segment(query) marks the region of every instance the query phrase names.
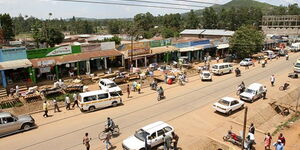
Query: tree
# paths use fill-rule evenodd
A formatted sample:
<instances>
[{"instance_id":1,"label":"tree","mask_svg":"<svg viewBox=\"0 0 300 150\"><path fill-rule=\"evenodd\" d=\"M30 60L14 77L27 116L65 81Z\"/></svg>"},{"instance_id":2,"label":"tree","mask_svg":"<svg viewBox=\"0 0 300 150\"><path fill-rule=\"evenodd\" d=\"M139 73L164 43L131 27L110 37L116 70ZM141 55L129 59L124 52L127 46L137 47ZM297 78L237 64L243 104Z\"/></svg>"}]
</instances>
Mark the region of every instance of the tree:
<instances>
[{"instance_id":1,"label":"tree","mask_svg":"<svg viewBox=\"0 0 300 150\"><path fill-rule=\"evenodd\" d=\"M300 13L300 8L299 8L297 3L290 5L287 7L288 13L290 15L299 15Z\"/></svg>"},{"instance_id":2,"label":"tree","mask_svg":"<svg viewBox=\"0 0 300 150\"><path fill-rule=\"evenodd\" d=\"M64 38L64 34L58 30L54 28L50 28L49 30L48 28L48 38L46 42L51 46L49 47L53 47L56 45L54 44L59 44L63 42Z\"/></svg>"},{"instance_id":3,"label":"tree","mask_svg":"<svg viewBox=\"0 0 300 150\"><path fill-rule=\"evenodd\" d=\"M99 42L108 42L113 41L116 43L114 44L120 45L121 43L121 38L117 37L119 36L115 36L111 38L106 38Z\"/></svg>"},{"instance_id":4,"label":"tree","mask_svg":"<svg viewBox=\"0 0 300 150\"><path fill-rule=\"evenodd\" d=\"M13 28L14 28L12 19L9 14L0 14L0 28L2 28L2 30L5 42L6 41L8 41L13 39L15 35L14 36Z\"/></svg>"},{"instance_id":5,"label":"tree","mask_svg":"<svg viewBox=\"0 0 300 150\"><path fill-rule=\"evenodd\" d=\"M230 40L230 51L233 53L238 54L236 55L240 58L249 57L253 54L260 51L262 48L264 39L264 35L262 33L252 26L248 25L247 25L242 26L238 29Z\"/></svg>"},{"instance_id":6,"label":"tree","mask_svg":"<svg viewBox=\"0 0 300 150\"><path fill-rule=\"evenodd\" d=\"M186 28L191 29L195 29L199 27L199 23L200 23L198 16L195 14L193 10L191 10L188 14L186 22Z\"/></svg>"},{"instance_id":7,"label":"tree","mask_svg":"<svg viewBox=\"0 0 300 150\"><path fill-rule=\"evenodd\" d=\"M47 46L54 47L56 43L57 44L60 44L64 39L64 34L57 29L52 27L48 28L44 27L46 26L41 26L40 24L36 24L33 28L33 37L37 44L37 48L39 43L46 43Z\"/></svg>"},{"instance_id":8,"label":"tree","mask_svg":"<svg viewBox=\"0 0 300 150\"><path fill-rule=\"evenodd\" d=\"M206 29L214 29L218 28L218 23L219 21L218 16L215 10L211 7L207 8L205 8L203 14L203 27Z\"/></svg>"}]
</instances>

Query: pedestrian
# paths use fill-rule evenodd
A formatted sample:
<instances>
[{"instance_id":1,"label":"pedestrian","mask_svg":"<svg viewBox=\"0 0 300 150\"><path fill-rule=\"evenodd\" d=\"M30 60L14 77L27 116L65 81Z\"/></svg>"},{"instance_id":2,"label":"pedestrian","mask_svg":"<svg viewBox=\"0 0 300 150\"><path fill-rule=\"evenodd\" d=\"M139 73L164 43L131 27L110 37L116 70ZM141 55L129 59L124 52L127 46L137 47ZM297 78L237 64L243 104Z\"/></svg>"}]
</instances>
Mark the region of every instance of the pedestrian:
<instances>
[{"instance_id":1,"label":"pedestrian","mask_svg":"<svg viewBox=\"0 0 300 150\"><path fill-rule=\"evenodd\" d=\"M289 55L287 54L285 56L287 61L289 59Z\"/></svg>"},{"instance_id":2,"label":"pedestrian","mask_svg":"<svg viewBox=\"0 0 300 150\"><path fill-rule=\"evenodd\" d=\"M164 145L164 150L170 150L172 138L168 135L165 135L165 133L163 133Z\"/></svg>"},{"instance_id":3,"label":"pedestrian","mask_svg":"<svg viewBox=\"0 0 300 150\"><path fill-rule=\"evenodd\" d=\"M103 143L104 142L106 146L106 150L108 150L113 147L113 146L110 141L112 135L111 134L109 131L109 129L106 129L105 134L105 138L103 139Z\"/></svg>"},{"instance_id":4,"label":"pedestrian","mask_svg":"<svg viewBox=\"0 0 300 150\"><path fill-rule=\"evenodd\" d=\"M86 150L89 150L90 148L90 143L89 143L91 139L91 138L88 137L88 133L85 133L85 136L83 138L83 145L87 146L86 147Z\"/></svg>"},{"instance_id":5,"label":"pedestrian","mask_svg":"<svg viewBox=\"0 0 300 150\"><path fill-rule=\"evenodd\" d=\"M255 64L256 60L254 59L252 59L252 66L255 67Z\"/></svg>"},{"instance_id":6,"label":"pedestrian","mask_svg":"<svg viewBox=\"0 0 300 150\"><path fill-rule=\"evenodd\" d=\"M164 75L164 82L167 83L168 76L166 72Z\"/></svg>"},{"instance_id":7,"label":"pedestrian","mask_svg":"<svg viewBox=\"0 0 300 150\"><path fill-rule=\"evenodd\" d=\"M139 82L136 86L136 88L138 92L138 94L141 94L141 82Z\"/></svg>"},{"instance_id":8,"label":"pedestrian","mask_svg":"<svg viewBox=\"0 0 300 150\"><path fill-rule=\"evenodd\" d=\"M75 92L73 95L73 98L74 102L72 107L73 109L76 104L78 108L79 107L78 100L78 96Z\"/></svg>"},{"instance_id":9,"label":"pedestrian","mask_svg":"<svg viewBox=\"0 0 300 150\"><path fill-rule=\"evenodd\" d=\"M205 55L204 60L205 65L207 61L207 57Z\"/></svg>"},{"instance_id":10,"label":"pedestrian","mask_svg":"<svg viewBox=\"0 0 300 150\"><path fill-rule=\"evenodd\" d=\"M272 145L275 147L275 150L284 150L284 145L281 140L277 140L277 142Z\"/></svg>"},{"instance_id":11,"label":"pedestrian","mask_svg":"<svg viewBox=\"0 0 300 150\"><path fill-rule=\"evenodd\" d=\"M274 86L275 78L275 76L273 74L270 78L271 83L272 87Z\"/></svg>"},{"instance_id":12,"label":"pedestrian","mask_svg":"<svg viewBox=\"0 0 300 150\"><path fill-rule=\"evenodd\" d=\"M132 84L133 89L134 93L136 91L136 87L137 83L135 80Z\"/></svg>"},{"instance_id":13,"label":"pedestrian","mask_svg":"<svg viewBox=\"0 0 300 150\"><path fill-rule=\"evenodd\" d=\"M247 137L249 141L248 146L248 148L252 150L253 148L254 142L255 144L255 138L253 133L249 132Z\"/></svg>"},{"instance_id":14,"label":"pedestrian","mask_svg":"<svg viewBox=\"0 0 300 150\"><path fill-rule=\"evenodd\" d=\"M43 104L43 108L44 112L43 117L49 117L48 114L48 104L46 100L45 100Z\"/></svg>"},{"instance_id":15,"label":"pedestrian","mask_svg":"<svg viewBox=\"0 0 300 150\"><path fill-rule=\"evenodd\" d=\"M127 85L127 91L128 99L130 96L130 87L128 83Z\"/></svg>"},{"instance_id":16,"label":"pedestrian","mask_svg":"<svg viewBox=\"0 0 300 150\"><path fill-rule=\"evenodd\" d=\"M267 89L265 85L263 88L264 93L263 91L263 99L266 99Z\"/></svg>"},{"instance_id":17,"label":"pedestrian","mask_svg":"<svg viewBox=\"0 0 300 150\"><path fill-rule=\"evenodd\" d=\"M67 95L65 98L66 110L70 110L70 99Z\"/></svg>"},{"instance_id":18,"label":"pedestrian","mask_svg":"<svg viewBox=\"0 0 300 150\"><path fill-rule=\"evenodd\" d=\"M249 132L253 134L255 134L255 128L253 123L252 122L249 128Z\"/></svg>"},{"instance_id":19,"label":"pedestrian","mask_svg":"<svg viewBox=\"0 0 300 150\"><path fill-rule=\"evenodd\" d=\"M217 55L216 60L218 64L219 62L219 57Z\"/></svg>"},{"instance_id":20,"label":"pedestrian","mask_svg":"<svg viewBox=\"0 0 300 150\"><path fill-rule=\"evenodd\" d=\"M286 140L282 133L281 132L278 138L278 140L281 140L281 142L284 146L286 144Z\"/></svg>"},{"instance_id":21,"label":"pedestrian","mask_svg":"<svg viewBox=\"0 0 300 150\"><path fill-rule=\"evenodd\" d=\"M264 141L265 145L265 150L270 150L270 147L272 138L270 134L271 133L267 133L266 132Z\"/></svg>"},{"instance_id":22,"label":"pedestrian","mask_svg":"<svg viewBox=\"0 0 300 150\"><path fill-rule=\"evenodd\" d=\"M19 87L20 86L16 85L15 92L16 92L16 96L19 96Z\"/></svg>"},{"instance_id":23,"label":"pedestrian","mask_svg":"<svg viewBox=\"0 0 300 150\"><path fill-rule=\"evenodd\" d=\"M177 146L179 138L179 136L174 132L172 132L172 136L173 140L172 139L173 145L173 149L176 150L177 150Z\"/></svg>"},{"instance_id":24,"label":"pedestrian","mask_svg":"<svg viewBox=\"0 0 300 150\"><path fill-rule=\"evenodd\" d=\"M55 111L60 112L56 99L53 99L54 111L55 114L57 112Z\"/></svg>"}]
</instances>

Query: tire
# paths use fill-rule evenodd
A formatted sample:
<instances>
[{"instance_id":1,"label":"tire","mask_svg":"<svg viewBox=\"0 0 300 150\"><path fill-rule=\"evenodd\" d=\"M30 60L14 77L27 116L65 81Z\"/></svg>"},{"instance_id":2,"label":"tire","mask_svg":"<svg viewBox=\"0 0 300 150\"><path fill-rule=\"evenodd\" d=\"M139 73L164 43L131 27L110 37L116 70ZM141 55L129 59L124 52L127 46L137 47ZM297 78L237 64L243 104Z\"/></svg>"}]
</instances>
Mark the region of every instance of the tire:
<instances>
[{"instance_id":1,"label":"tire","mask_svg":"<svg viewBox=\"0 0 300 150\"><path fill-rule=\"evenodd\" d=\"M229 138L227 136L223 136L223 140L226 141L228 141Z\"/></svg>"},{"instance_id":2,"label":"tire","mask_svg":"<svg viewBox=\"0 0 300 150\"><path fill-rule=\"evenodd\" d=\"M91 111L89 112L95 111L96 107L95 109L95 106L90 106L88 110Z\"/></svg>"},{"instance_id":3,"label":"tire","mask_svg":"<svg viewBox=\"0 0 300 150\"><path fill-rule=\"evenodd\" d=\"M118 106L118 104L115 100L112 104L113 108L114 107Z\"/></svg>"},{"instance_id":4,"label":"tire","mask_svg":"<svg viewBox=\"0 0 300 150\"><path fill-rule=\"evenodd\" d=\"M241 110L244 109L244 103L240 108Z\"/></svg>"},{"instance_id":5,"label":"tire","mask_svg":"<svg viewBox=\"0 0 300 150\"><path fill-rule=\"evenodd\" d=\"M28 123L26 123L22 125L21 129L25 131L29 130L31 127L32 126Z\"/></svg>"},{"instance_id":6,"label":"tire","mask_svg":"<svg viewBox=\"0 0 300 150\"><path fill-rule=\"evenodd\" d=\"M114 133L112 134L119 134L120 130L118 126L116 126L113 131Z\"/></svg>"},{"instance_id":7,"label":"tire","mask_svg":"<svg viewBox=\"0 0 300 150\"><path fill-rule=\"evenodd\" d=\"M221 72L220 75L223 75L223 72Z\"/></svg>"},{"instance_id":8,"label":"tire","mask_svg":"<svg viewBox=\"0 0 300 150\"><path fill-rule=\"evenodd\" d=\"M103 140L105 136L104 137L105 133L104 131L100 132L98 135L98 139Z\"/></svg>"},{"instance_id":9,"label":"tire","mask_svg":"<svg viewBox=\"0 0 300 150\"><path fill-rule=\"evenodd\" d=\"M255 102L254 101L253 97L251 100L251 103Z\"/></svg>"},{"instance_id":10,"label":"tire","mask_svg":"<svg viewBox=\"0 0 300 150\"><path fill-rule=\"evenodd\" d=\"M230 110L227 114L227 115L231 115L232 114L232 110Z\"/></svg>"},{"instance_id":11,"label":"tire","mask_svg":"<svg viewBox=\"0 0 300 150\"><path fill-rule=\"evenodd\" d=\"M283 86L280 86L279 89L281 91L283 91Z\"/></svg>"}]
</instances>

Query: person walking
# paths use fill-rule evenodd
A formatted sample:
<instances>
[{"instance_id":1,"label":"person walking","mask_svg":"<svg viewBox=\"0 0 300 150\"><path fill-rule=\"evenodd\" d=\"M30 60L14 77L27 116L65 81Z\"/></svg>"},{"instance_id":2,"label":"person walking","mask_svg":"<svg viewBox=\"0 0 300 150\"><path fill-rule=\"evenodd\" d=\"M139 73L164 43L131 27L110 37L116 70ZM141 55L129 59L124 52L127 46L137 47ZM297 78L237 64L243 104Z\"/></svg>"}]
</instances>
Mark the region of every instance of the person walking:
<instances>
[{"instance_id":1,"label":"person walking","mask_svg":"<svg viewBox=\"0 0 300 150\"><path fill-rule=\"evenodd\" d=\"M275 78L275 76L273 74L270 78L270 80L272 87L274 86Z\"/></svg>"},{"instance_id":2,"label":"person walking","mask_svg":"<svg viewBox=\"0 0 300 150\"><path fill-rule=\"evenodd\" d=\"M139 82L136 86L136 88L138 92L138 94L141 94L141 82Z\"/></svg>"},{"instance_id":3,"label":"person walking","mask_svg":"<svg viewBox=\"0 0 300 150\"><path fill-rule=\"evenodd\" d=\"M265 134L264 144L265 148L265 150L270 150L270 147L272 138L270 134L271 133L266 133L268 134Z\"/></svg>"},{"instance_id":4,"label":"person walking","mask_svg":"<svg viewBox=\"0 0 300 150\"><path fill-rule=\"evenodd\" d=\"M73 109L76 104L78 108L79 107L78 100L78 96L75 92L73 95L74 102L72 107Z\"/></svg>"},{"instance_id":5,"label":"person walking","mask_svg":"<svg viewBox=\"0 0 300 150\"><path fill-rule=\"evenodd\" d=\"M275 147L275 150L284 150L284 145L281 140L277 140L277 142L272 145Z\"/></svg>"},{"instance_id":6,"label":"person walking","mask_svg":"<svg viewBox=\"0 0 300 150\"><path fill-rule=\"evenodd\" d=\"M127 86L127 90L126 88L127 92L127 96L128 94L127 98L131 97L130 96L130 87L128 83Z\"/></svg>"},{"instance_id":7,"label":"person walking","mask_svg":"<svg viewBox=\"0 0 300 150\"><path fill-rule=\"evenodd\" d=\"M135 80L132 84L133 89L134 93L136 90L137 82Z\"/></svg>"},{"instance_id":8,"label":"person walking","mask_svg":"<svg viewBox=\"0 0 300 150\"><path fill-rule=\"evenodd\" d=\"M106 146L106 150L108 150L113 147L113 146L110 141L112 135L111 134L107 128L105 135L105 139L104 137L103 142L104 142Z\"/></svg>"},{"instance_id":9,"label":"person walking","mask_svg":"<svg viewBox=\"0 0 300 150\"><path fill-rule=\"evenodd\" d=\"M249 132L253 134L255 134L255 128L253 123L252 122L249 128Z\"/></svg>"},{"instance_id":10,"label":"person walking","mask_svg":"<svg viewBox=\"0 0 300 150\"><path fill-rule=\"evenodd\" d=\"M70 99L67 95L65 98L66 110L70 110Z\"/></svg>"},{"instance_id":11,"label":"person walking","mask_svg":"<svg viewBox=\"0 0 300 150\"><path fill-rule=\"evenodd\" d=\"M249 141L248 146L249 149L252 150L253 148L253 146L255 142L255 137L253 133L249 132L247 137Z\"/></svg>"},{"instance_id":12,"label":"person walking","mask_svg":"<svg viewBox=\"0 0 300 150\"><path fill-rule=\"evenodd\" d=\"M60 112L61 112L59 109L56 99L53 99L54 111L55 114L57 112L55 111Z\"/></svg>"},{"instance_id":13,"label":"person walking","mask_svg":"<svg viewBox=\"0 0 300 150\"><path fill-rule=\"evenodd\" d=\"M264 93L263 91L263 99L266 99L267 89L265 85L263 88Z\"/></svg>"},{"instance_id":14,"label":"person walking","mask_svg":"<svg viewBox=\"0 0 300 150\"><path fill-rule=\"evenodd\" d=\"M217 55L216 60L218 64L219 62L219 57Z\"/></svg>"},{"instance_id":15,"label":"person walking","mask_svg":"<svg viewBox=\"0 0 300 150\"><path fill-rule=\"evenodd\" d=\"M83 138L83 145L87 146L86 147L86 150L89 150L90 148L90 143L89 143L91 139L91 138L88 137L88 133L85 133L85 136Z\"/></svg>"},{"instance_id":16,"label":"person walking","mask_svg":"<svg viewBox=\"0 0 300 150\"><path fill-rule=\"evenodd\" d=\"M177 146L179 138L179 136L174 132L172 132L172 136L173 140L172 139L173 145L173 149L176 150L178 149Z\"/></svg>"},{"instance_id":17,"label":"person walking","mask_svg":"<svg viewBox=\"0 0 300 150\"><path fill-rule=\"evenodd\" d=\"M281 142L284 146L286 144L286 140L282 133L281 132L278 138L278 140L281 140Z\"/></svg>"},{"instance_id":18,"label":"person walking","mask_svg":"<svg viewBox=\"0 0 300 150\"><path fill-rule=\"evenodd\" d=\"M165 135L165 133L163 133L164 145L164 150L170 150L172 138L168 135Z\"/></svg>"},{"instance_id":19,"label":"person walking","mask_svg":"<svg viewBox=\"0 0 300 150\"><path fill-rule=\"evenodd\" d=\"M43 108L44 112L43 117L49 117L48 114L48 104L46 100L45 100L43 104Z\"/></svg>"}]
</instances>

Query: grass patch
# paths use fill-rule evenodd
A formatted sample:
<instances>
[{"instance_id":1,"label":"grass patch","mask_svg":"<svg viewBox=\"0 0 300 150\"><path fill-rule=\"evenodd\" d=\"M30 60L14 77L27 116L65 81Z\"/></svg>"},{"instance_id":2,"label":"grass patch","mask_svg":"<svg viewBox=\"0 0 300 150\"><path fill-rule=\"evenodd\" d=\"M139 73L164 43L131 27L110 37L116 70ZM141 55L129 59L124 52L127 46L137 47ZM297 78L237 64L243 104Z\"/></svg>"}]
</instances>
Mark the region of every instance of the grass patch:
<instances>
[{"instance_id":1,"label":"grass patch","mask_svg":"<svg viewBox=\"0 0 300 150\"><path fill-rule=\"evenodd\" d=\"M294 122L300 119L300 115L298 114L293 114L295 115L291 115L293 116L288 120L280 125L276 127L276 129L272 134L272 136L276 135L279 131L285 128L290 128L290 123L293 122Z\"/></svg>"},{"instance_id":2,"label":"grass patch","mask_svg":"<svg viewBox=\"0 0 300 150\"><path fill-rule=\"evenodd\" d=\"M63 94L59 93L55 94L53 94L46 96L47 100L51 100L55 99L59 102L60 101L65 101L65 97L68 96L70 99L70 101L73 101L73 94L76 93L78 94L78 92L70 92L72 93Z\"/></svg>"}]
</instances>

